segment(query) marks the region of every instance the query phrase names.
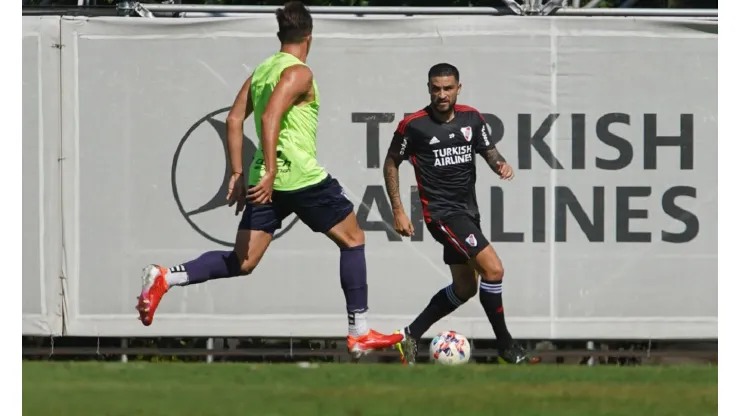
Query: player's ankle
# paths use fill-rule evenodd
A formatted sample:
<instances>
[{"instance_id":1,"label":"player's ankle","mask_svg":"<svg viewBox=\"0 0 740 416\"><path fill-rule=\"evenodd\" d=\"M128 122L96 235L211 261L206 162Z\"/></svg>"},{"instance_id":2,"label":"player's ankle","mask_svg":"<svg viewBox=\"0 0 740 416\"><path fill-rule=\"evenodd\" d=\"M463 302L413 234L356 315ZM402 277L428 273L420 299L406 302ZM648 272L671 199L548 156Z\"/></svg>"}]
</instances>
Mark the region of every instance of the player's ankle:
<instances>
[{"instance_id":1,"label":"player's ankle","mask_svg":"<svg viewBox=\"0 0 740 416\"><path fill-rule=\"evenodd\" d=\"M369 334L369 328L367 322L367 313L366 309L358 311L348 311L348 332L351 336L358 337Z\"/></svg>"},{"instance_id":2,"label":"player's ankle","mask_svg":"<svg viewBox=\"0 0 740 416\"><path fill-rule=\"evenodd\" d=\"M402 333L404 337L403 339L405 340L410 339L414 341L418 341L420 338L420 336L415 336L411 330L412 329L408 326L401 330L401 334Z\"/></svg>"}]
</instances>

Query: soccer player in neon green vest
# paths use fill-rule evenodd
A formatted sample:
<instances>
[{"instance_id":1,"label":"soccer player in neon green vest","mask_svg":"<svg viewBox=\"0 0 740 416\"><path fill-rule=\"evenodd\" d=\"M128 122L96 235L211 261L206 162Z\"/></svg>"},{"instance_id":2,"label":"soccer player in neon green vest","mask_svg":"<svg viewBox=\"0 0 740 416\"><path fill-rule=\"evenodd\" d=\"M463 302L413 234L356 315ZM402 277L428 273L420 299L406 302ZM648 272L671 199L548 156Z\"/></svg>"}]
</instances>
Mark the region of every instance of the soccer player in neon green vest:
<instances>
[{"instance_id":1,"label":"soccer player in neon green vest","mask_svg":"<svg viewBox=\"0 0 740 416\"><path fill-rule=\"evenodd\" d=\"M367 277L364 247L364 233L357 221L352 202L347 199L340 184L320 166L316 158L316 135L320 97L312 72L305 62L311 46L313 25L310 13L300 1L290 1L276 12L282 49L258 66L239 91L227 120L229 158L232 171L228 194L229 206L236 205L236 214L244 210L233 251L210 251L193 260L171 268L154 265L145 266L142 277L142 290L137 307L143 325L151 325L157 306L170 287L202 283L209 280L250 274L256 267L283 221L289 214L294 213L315 232L323 233L340 248L340 278L345 297L348 316L348 351L356 358L372 350L391 347L403 338L401 334L385 335L368 328L366 316L368 307ZM253 112L260 144L247 174L249 189L245 192L242 158L243 123Z\"/></svg>"}]
</instances>

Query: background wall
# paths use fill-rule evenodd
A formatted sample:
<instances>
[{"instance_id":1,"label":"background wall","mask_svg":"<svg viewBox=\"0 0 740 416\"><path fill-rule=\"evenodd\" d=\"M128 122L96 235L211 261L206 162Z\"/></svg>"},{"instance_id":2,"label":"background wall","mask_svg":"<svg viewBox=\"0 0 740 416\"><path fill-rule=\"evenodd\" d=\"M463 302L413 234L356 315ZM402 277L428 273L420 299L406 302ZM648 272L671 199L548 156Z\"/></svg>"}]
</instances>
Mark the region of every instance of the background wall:
<instances>
[{"instance_id":1,"label":"background wall","mask_svg":"<svg viewBox=\"0 0 740 416\"><path fill-rule=\"evenodd\" d=\"M717 338L717 37L685 22L658 19L535 17L498 18L473 17L317 18L309 64L317 77L322 103L318 140L319 159L345 188L367 233L371 325L384 332L406 325L449 280L439 245L423 230L411 166L402 167L403 198L420 234L412 241L401 241L392 231L380 166L393 131L403 116L427 105L426 72L431 65L445 60L460 68L463 87L460 102L478 108L486 117L497 145L516 170L516 180L503 183L481 163L477 191L485 230L504 261L507 316L511 332L522 338ZM238 18L163 20L151 19L23 17L23 205L23 333L116 336L345 336L346 322L338 274L339 253L330 241L291 220L252 276L174 289L163 299L152 327L142 327L134 310L141 268L150 263L176 265L211 249L229 249L239 220L225 205L225 117L240 85L259 62L278 49L273 15ZM431 330L454 328L472 337L493 337L478 300L470 302ZM247 162L257 144L251 119L245 125Z\"/></svg>"}]
</instances>

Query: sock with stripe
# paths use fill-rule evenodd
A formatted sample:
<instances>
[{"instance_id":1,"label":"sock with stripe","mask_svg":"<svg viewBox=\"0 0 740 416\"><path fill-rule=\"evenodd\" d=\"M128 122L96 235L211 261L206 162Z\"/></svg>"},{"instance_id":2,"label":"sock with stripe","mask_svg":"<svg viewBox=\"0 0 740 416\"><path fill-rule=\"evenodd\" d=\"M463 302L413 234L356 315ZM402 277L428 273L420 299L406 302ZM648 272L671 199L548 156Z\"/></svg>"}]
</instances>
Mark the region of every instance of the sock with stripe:
<instances>
[{"instance_id":1,"label":"sock with stripe","mask_svg":"<svg viewBox=\"0 0 740 416\"><path fill-rule=\"evenodd\" d=\"M346 302L346 308L348 316L348 331L349 335L356 337L367 334L369 330L367 322L368 298L367 272L365 254L365 244L356 247L342 248L340 251L340 281Z\"/></svg>"},{"instance_id":2,"label":"sock with stripe","mask_svg":"<svg viewBox=\"0 0 740 416\"><path fill-rule=\"evenodd\" d=\"M185 270L184 265L177 265L179 266L170 267L167 271L165 278L169 286L184 286L188 284L188 274Z\"/></svg>"},{"instance_id":3,"label":"sock with stripe","mask_svg":"<svg viewBox=\"0 0 740 416\"><path fill-rule=\"evenodd\" d=\"M183 286L201 283L215 279L240 276L242 273L238 256L232 251L211 251L203 254L197 258L181 265L169 268L165 278L170 286Z\"/></svg>"},{"instance_id":4,"label":"sock with stripe","mask_svg":"<svg viewBox=\"0 0 740 416\"><path fill-rule=\"evenodd\" d=\"M480 301L491 325L497 340L499 350L505 349L512 344L512 339L505 322L502 298L502 281L485 281L481 280L479 293Z\"/></svg>"},{"instance_id":5,"label":"sock with stripe","mask_svg":"<svg viewBox=\"0 0 740 416\"><path fill-rule=\"evenodd\" d=\"M435 294L428 305L422 312L407 328L407 333L413 338L418 340L433 324L451 313L468 300L461 300L455 293L451 284Z\"/></svg>"}]
</instances>

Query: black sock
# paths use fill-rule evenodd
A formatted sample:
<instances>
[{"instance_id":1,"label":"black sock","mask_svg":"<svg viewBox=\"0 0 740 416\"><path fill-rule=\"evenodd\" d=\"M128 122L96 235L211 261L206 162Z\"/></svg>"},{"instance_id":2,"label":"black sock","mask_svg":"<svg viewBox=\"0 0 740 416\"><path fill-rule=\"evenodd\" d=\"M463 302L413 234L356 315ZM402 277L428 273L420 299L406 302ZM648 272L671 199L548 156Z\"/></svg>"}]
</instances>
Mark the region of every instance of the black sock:
<instances>
[{"instance_id":1,"label":"black sock","mask_svg":"<svg viewBox=\"0 0 740 416\"><path fill-rule=\"evenodd\" d=\"M454 293L452 284L436 293L432 298L427 306L417 318L409 325L408 330L409 335L414 339L418 339L435 323L455 310L465 302Z\"/></svg>"},{"instance_id":2,"label":"black sock","mask_svg":"<svg viewBox=\"0 0 740 416\"><path fill-rule=\"evenodd\" d=\"M499 351L508 348L512 343L512 338L508 330L505 322L502 298L502 282L498 281L486 282L481 279L480 286L480 301L492 327L497 340Z\"/></svg>"}]
</instances>

